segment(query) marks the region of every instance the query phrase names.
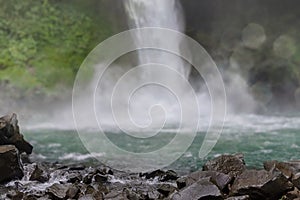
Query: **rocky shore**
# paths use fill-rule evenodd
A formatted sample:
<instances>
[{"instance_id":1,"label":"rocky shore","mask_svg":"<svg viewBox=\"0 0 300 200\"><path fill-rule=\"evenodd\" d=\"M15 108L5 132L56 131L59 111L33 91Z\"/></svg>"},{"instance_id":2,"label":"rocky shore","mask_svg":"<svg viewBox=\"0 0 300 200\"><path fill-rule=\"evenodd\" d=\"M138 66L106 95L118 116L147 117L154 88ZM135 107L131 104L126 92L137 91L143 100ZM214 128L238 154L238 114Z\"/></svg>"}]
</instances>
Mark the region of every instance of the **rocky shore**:
<instances>
[{"instance_id":1,"label":"rocky shore","mask_svg":"<svg viewBox=\"0 0 300 200\"><path fill-rule=\"evenodd\" d=\"M263 162L264 169L249 169L247 168L242 154L228 155L222 155L205 163L202 169L181 177L174 171L170 170L166 171L162 170L158 170L146 173L135 173L123 172L115 170L103 165L95 167L80 165L65 165L57 163L37 163L31 162L25 154L31 154L33 148L23 137L19 130L17 116L14 114L0 118L0 199L24 200L73 199L89 200L116 199L140 200L153 199L193 200L197 199L212 200L216 199L239 200L286 199L284 200L296 199L300 199L300 161L290 161L286 162L270 161Z\"/></svg>"}]
</instances>

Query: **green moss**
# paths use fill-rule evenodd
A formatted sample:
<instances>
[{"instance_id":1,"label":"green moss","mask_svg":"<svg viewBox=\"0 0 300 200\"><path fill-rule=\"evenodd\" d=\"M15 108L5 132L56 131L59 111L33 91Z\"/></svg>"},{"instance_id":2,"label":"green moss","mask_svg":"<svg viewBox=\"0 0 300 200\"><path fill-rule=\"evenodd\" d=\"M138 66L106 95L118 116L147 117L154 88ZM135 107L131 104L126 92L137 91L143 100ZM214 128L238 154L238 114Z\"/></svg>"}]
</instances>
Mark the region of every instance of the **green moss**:
<instances>
[{"instance_id":1,"label":"green moss","mask_svg":"<svg viewBox=\"0 0 300 200\"><path fill-rule=\"evenodd\" d=\"M7 80L14 86L27 89L32 89L37 87L42 88L46 91L56 90L54 88L68 87L72 86L77 70L89 52L95 46L101 41L110 36L111 30L107 22L103 19L97 19L97 23L93 23L94 20L87 10L79 10L70 4L65 4L71 6L61 6L61 2L44 0L26 0L22 1L16 0L0 0L0 80Z\"/></svg>"}]
</instances>

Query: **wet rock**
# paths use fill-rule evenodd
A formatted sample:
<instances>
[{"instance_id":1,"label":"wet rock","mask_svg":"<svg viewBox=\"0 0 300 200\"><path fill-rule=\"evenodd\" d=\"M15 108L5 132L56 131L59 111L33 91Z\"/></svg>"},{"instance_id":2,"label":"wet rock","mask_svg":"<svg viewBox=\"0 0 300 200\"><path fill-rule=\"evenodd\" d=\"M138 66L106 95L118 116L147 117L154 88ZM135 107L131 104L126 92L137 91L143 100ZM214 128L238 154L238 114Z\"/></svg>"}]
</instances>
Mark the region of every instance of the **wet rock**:
<instances>
[{"instance_id":1,"label":"wet rock","mask_svg":"<svg viewBox=\"0 0 300 200\"><path fill-rule=\"evenodd\" d=\"M37 181L43 183L47 182L48 181L50 177L47 172L43 169L42 168L41 166L37 165L35 165L34 169L29 179L31 181Z\"/></svg>"},{"instance_id":2,"label":"wet rock","mask_svg":"<svg viewBox=\"0 0 300 200\"><path fill-rule=\"evenodd\" d=\"M71 185L68 189L66 193L66 195L67 197L72 199L76 199L77 195L78 195L80 190L79 189L77 186L73 185Z\"/></svg>"},{"instance_id":3,"label":"wet rock","mask_svg":"<svg viewBox=\"0 0 300 200\"><path fill-rule=\"evenodd\" d=\"M103 183L107 182L108 178L107 176L99 175L101 174L96 174L94 177L94 181L97 183Z\"/></svg>"},{"instance_id":4,"label":"wet rock","mask_svg":"<svg viewBox=\"0 0 300 200\"><path fill-rule=\"evenodd\" d=\"M18 151L15 146L9 145L2 145L4 146L0 146L0 183L1 183L15 179L21 179L24 175L22 166L20 162L20 158L18 152Z\"/></svg>"},{"instance_id":5,"label":"wet rock","mask_svg":"<svg viewBox=\"0 0 300 200\"><path fill-rule=\"evenodd\" d=\"M187 186L187 182L186 184L187 180L187 178L185 177L180 177L182 178L178 178L176 181L176 182L178 189L181 189Z\"/></svg>"},{"instance_id":6,"label":"wet rock","mask_svg":"<svg viewBox=\"0 0 300 200\"><path fill-rule=\"evenodd\" d=\"M227 188L228 184L232 181L232 177L226 174L218 172L212 171L197 171L190 174L186 177L181 178L178 180L177 181L177 185L179 189L183 188L184 187L189 186L200 180L204 178L210 178L210 181L216 185L221 190L223 190Z\"/></svg>"},{"instance_id":7,"label":"wet rock","mask_svg":"<svg viewBox=\"0 0 300 200\"><path fill-rule=\"evenodd\" d=\"M21 153L26 152L24 153L31 154L32 152L33 146L25 140L22 134L20 134L17 117L16 113L11 115L8 115L0 118L0 145L14 145L19 151Z\"/></svg>"},{"instance_id":8,"label":"wet rock","mask_svg":"<svg viewBox=\"0 0 300 200\"><path fill-rule=\"evenodd\" d=\"M282 197L281 199L284 200L291 200L300 199L300 192L296 187L294 190L289 192Z\"/></svg>"},{"instance_id":9,"label":"wet rock","mask_svg":"<svg viewBox=\"0 0 300 200\"><path fill-rule=\"evenodd\" d=\"M155 171L144 173L139 176L144 177L147 179L153 179L157 177L157 178L162 177L166 174L165 173L163 170L155 170Z\"/></svg>"},{"instance_id":10,"label":"wet rock","mask_svg":"<svg viewBox=\"0 0 300 200\"><path fill-rule=\"evenodd\" d=\"M172 170L165 171L161 170L154 170L156 171L140 174L141 177L145 177L147 179L152 179L156 178L160 181L164 182L172 180L177 180L178 178L178 176L176 172Z\"/></svg>"},{"instance_id":11,"label":"wet rock","mask_svg":"<svg viewBox=\"0 0 300 200\"><path fill-rule=\"evenodd\" d=\"M109 175L113 175L114 174L112 170L113 169L108 168L110 167L101 166L103 167L99 167L95 170L95 174Z\"/></svg>"},{"instance_id":12,"label":"wet rock","mask_svg":"<svg viewBox=\"0 0 300 200\"><path fill-rule=\"evenodd\" d=\"M251 199L277 199L293 188L292 184L289 181L282 173L276 172L269 172L265 170L245 170L241 175L237 177L232 186L231 194L236 195L249 195Z\"/></svg>"},{"instance_id":13,"label":"wet rock","mask_svg":"<svg viewBox=\"0 0 300 200\"><path fill-rule=\"evenodd\" d=\"M107 200L127 200L128 198L127 199L126 194L123 193L123 191L119 191L113 190L115 191L112 191L104 196L104 199Z\"/></svg>"},{"instance_id":14,"label":"wet rock","mask_svg":"<svg viewBox=\"0 0 300 200\"><path fill-rule=\"evenodd\" d=\"M92 173L90 173L86 175L83 179L83 183L87 184L91 184L92 182L92 181L94 174Z\"/></svg>"},{"instance_id":15,"label":"wet rock","mask_svg":"<svg viewBox=\"0 0 300 200\"><path fill-rule=\"evenodd\" d=\"M48 194L54 199L65 199L67 197L67 193L69 189L69 187L70 186L66 185L56 183L54 184L48 188L47 189L47 194Z\"/></svg>"},{"instance_id":16,"label":"wet rock","mask_svg":"<svg viewBox=\"0 0 300 200\"><path fill-rule=\"evenodd\" d=\"M175 192L177 188L169 184L163 184L159 186L157 190L157 191L166 197L167 197L171 194Z\"/></svg>"},{"instance_id":17,"label":"wet rock","mask_svg":"<svg viewBox=\"0 0 300 200\"><path fill-rule=\"evenodd\" d=\"M249 196L248 195L244 195L242 196L236 196L227 198L224 200L251 200Z\"/></svg>"},{"instance_id":18,"label":"wet rock","mask_svg":"<svg viewBox=\"0 0 300 200\"><path fill-rule=\"evenodd\" d=\"M297 174L293 175L292 180L293 185L299 189L300 189L300 173L295 173Z\"/></svg>"},{"instance_id":19,"label":"wet rock","mask_svg":"<svg viewBox=\"0 0 300 200\"><path fill-rule=\"evenodd\" d=\"M80 182L82 179L82 175L77 173L72 173L68 175L67 178L68 179L67 182L69 183L73 183Z\"/></svg>"},{"instance_id":20,"label":"wet rock","mask_svg":"<svg viewBox=\"0 0 300 200\"><path fill-rule=\"evenodd\" d=\"M177 180L178 178L178 176L176 172L172 170L167 170L169 171L166 171L164 175L161 177L160 181L164 182L166 181Z\"/></svg>"},{"instance_id":21,"label":"wet rock","mask_svg":"<svg viewBox=\"0 0 300 200\"><path fill-rule=\"evenodd\" d=\"M85 170L86 167L83 165L73 165L69 167L69 170L72 171L80 171Z\"/></svg>"},{"instance_id":22,"label":"wet rock","mask_svg":"<svg viewBox=\"0 0 300 200\"><path fill-rule=\"evenodd\" d=\"M93 199L99 200L98 199L100 200L103 199L103 195L104 196L102 192L100 191L99 191L92 186L90 185L88 186L87 187L85 193L85 195L90 195L94 198Z\"/></svg>"},{"instance_id":23,"label":"wet rock","mask_svg":"<svg viewBox=\"0 0 300 200\"><path fill-rule=\"evenodd\" d=\"M222 155L214 159L209 161L203 166L203 170L206 171L215 171L230 175L231 176L236 177L243 172L246 168L245 163L243 159L243 155L239 154L237 155Z\"/></svg>"},{"instance_id":24,"label":"wet rock","mask_svg":"<svg viewBox=\"0 0 300 200\"><path fill-rule=\"evenodd\" d=\"M200 180L188 187L187 187L181 191L178 192L173 195L171 199L174 200L179 200L196 199L194 200L205 199L216 200L223 199L221 192L218 187L211 182L209 178L205 178Z\"/></svg>"}]
</instances>

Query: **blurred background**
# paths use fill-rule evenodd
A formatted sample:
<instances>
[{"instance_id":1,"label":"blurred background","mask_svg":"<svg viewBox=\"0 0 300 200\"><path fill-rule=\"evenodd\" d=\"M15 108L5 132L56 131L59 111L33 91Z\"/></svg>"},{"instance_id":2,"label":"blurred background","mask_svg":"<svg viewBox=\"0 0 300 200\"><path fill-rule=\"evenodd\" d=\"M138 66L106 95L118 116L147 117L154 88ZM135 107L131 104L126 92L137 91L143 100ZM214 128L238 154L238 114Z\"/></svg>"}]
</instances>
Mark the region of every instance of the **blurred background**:
<instances>
[{"instance_id":1,"label":"blurred background","mask_svg":"<svg viewBox=\"0 0 300 200\"><path fill-rule=\"evenodd\" d=\"M128 29L126 17L122 1L113 0L0 0L0 113L15 112L25 115L34 110L37 111L42 110L46 107L57 106L57 102L69 101L71 96L73 83L77 72L84 59L93 48L108 37ZM237 73L245 83L249 92L258 103L255 113L262 114L280 112L293 112L300 108L300 9L300 2L295 0L284 1L280 0L213 0L181 0L186 20L186 33L205 47L216 63L223 74L224 82L233 82L228 90L233 91L238 89L240 82L225 74ZM193 69L189 77L191 81L200 77Z\"/></svg>"}]
</instances>

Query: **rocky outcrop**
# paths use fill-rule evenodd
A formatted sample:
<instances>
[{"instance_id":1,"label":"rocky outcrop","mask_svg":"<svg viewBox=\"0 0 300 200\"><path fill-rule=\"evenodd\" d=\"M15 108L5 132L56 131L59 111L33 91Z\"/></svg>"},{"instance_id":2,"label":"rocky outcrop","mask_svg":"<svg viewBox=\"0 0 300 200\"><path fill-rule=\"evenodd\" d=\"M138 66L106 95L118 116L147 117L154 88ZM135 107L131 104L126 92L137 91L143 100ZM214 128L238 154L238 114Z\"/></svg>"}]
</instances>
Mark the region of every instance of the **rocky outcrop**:
<instances>
[{"instance_id":1,"label":"rocky outcrop","mask_svg":"<svg viewBox=\"0 0 300 200\"><path fill-rule=\"evenodd\" d=\"M3 145L1 146L0 147L0 183L6 182L15 179L19 179L23 177L23 170L22 165L21 165L19 156L18 151L15 147L16 146L8 145Z\"/></svg>"},{"instance_id":2,"label":"rocky outcrop","mask_svg":"<svg viewBox=\"0 0 300 200\"><path fill-rule=\"evenodd\" d=\"M0 118L0 145L14 145L19 150L19 154L24 152L31 155L33 147L30 143L26 141L20 131L18 124L17 115L15 114L11 114L13 115L8 115Z\"/></svg>"},{"instance_id":3,"label":"rocky outcrop","mask_svg":"<svg viewBox=\"0 0 300 200\"><path fill-rule=\"evenodd\" d=\"M0 183L8 181L15 179L19 179L23 177L23 169L22 164L20 160L20 154L24 152L31 155L33 149L32 145L25 141L23 135L20 133L16 114L11 114L13 115L8 115L0 118Z\"/></svg>"}]
</instances>

